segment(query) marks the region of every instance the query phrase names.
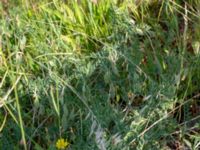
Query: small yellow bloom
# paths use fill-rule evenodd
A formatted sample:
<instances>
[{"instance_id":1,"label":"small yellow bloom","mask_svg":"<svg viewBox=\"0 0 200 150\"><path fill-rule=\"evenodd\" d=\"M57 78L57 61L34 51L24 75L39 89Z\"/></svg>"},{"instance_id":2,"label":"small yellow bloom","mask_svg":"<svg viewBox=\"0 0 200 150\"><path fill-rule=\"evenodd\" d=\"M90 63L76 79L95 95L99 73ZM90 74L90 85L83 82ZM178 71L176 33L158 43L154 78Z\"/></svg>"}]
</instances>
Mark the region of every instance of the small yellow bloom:
<instances>
[{"instance_id":1,"label":"small yellow bloom","mask_svg":"<svg viewBox=\"0 0 200 150\"><path fill-rule=\"evenodd\" d=\"M59 149L65 149L70 143L66 140L63 139L63 138L59 138L61 139L58 139L56 143L56 147Z\"/></svg>"}]
</instances>

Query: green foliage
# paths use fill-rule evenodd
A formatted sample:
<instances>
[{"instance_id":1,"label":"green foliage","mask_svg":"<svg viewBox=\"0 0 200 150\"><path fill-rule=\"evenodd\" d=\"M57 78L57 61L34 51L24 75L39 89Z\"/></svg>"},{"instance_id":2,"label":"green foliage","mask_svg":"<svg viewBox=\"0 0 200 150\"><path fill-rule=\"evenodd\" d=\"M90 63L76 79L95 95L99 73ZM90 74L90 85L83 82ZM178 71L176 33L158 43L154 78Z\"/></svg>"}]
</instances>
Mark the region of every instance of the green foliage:
<instances>
[{"instance_id":1,"label":"green foliage","mask_svg":"<svg viewBox=\"0 0 200 150\"><path fill-rule=\"evenodd\" d=\"M177 149L181 147L185 149L198 149L200 145L199 118L200 112L199 97L200 63L200 40L199 27L200 17L198 9L200 5L198 0L179 1L139 0L135 1L123 0L93 0L60 1L56 0L32 1L23 0L23 1L1 2L0 7L0 111L0 149L47 149L52 150L56 149L55 143L60 138L67 139L70 143L69 149L81 149L85 150L96 149L128 150L133 149L143 150L154 149Z\"/></svg>"}]
</instances>

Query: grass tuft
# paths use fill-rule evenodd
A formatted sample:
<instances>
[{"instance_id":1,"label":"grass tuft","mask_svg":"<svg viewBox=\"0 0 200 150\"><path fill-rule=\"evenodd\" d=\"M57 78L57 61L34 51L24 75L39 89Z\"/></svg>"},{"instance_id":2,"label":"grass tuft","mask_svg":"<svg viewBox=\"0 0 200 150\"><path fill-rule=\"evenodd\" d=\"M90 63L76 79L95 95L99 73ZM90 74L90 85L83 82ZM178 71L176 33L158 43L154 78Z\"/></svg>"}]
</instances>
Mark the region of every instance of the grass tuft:
<instances>
[{"instance_id":1,"label":"grass tuft","mask_svg":"<svg viewBox=\"0 0 200 150\"><path fill-rule=\"evenodd\" d=\"M1 0L0 5L0 141L0 149L34 149L39 150L46 149L53 150L58 148L91 150L98 149L105 150L109 149L116 150L142 149L146 150L185 149L196 150L200 148L200 42L200 14L199 10L200 4L199 0L168 0L164 1L156 0L137 0L133 1L127 0L70 0L66 1L50 0L29 0Z\"/></svg>"}]
</instances>

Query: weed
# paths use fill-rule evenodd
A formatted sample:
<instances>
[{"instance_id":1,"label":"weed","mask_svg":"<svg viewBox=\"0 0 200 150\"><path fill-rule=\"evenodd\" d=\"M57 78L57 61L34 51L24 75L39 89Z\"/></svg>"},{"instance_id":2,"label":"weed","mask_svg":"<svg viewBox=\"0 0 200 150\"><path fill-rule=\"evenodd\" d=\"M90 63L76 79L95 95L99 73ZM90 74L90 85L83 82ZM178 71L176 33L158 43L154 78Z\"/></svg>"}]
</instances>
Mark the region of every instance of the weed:
<instances>
[{"instance_id":1,"label":"weed","mask_svg":"<svg viewBox=\"0 0 200 150\"><path fill-rule=\"evenodd\" d=\"M143 0L130 1L126 0L75 0L64 1L53 0L33 1L23 0L9 1L3 0L0 4L0 106L0 149L54 149L58 148L91 150L96 149L104 150L109 149L117 150L140 149L199 149L200 145L199 117L200 113L200 96L199 91L200 67L200 35L199 28L200 16L199 12L200 4L198 0L189 0L185 1L175 0L155 1Z\"/></svg>"}]
</instances>

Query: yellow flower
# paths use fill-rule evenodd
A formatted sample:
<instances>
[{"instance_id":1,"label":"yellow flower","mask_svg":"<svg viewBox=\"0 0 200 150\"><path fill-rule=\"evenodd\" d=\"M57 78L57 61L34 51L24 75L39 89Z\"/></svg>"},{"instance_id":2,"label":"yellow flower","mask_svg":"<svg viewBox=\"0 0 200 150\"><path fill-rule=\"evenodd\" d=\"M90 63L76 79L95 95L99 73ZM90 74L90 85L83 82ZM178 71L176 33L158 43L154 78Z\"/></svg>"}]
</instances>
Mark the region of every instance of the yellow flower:
<instances>
[{"instance_id":1,"label":"yellow flower","mask_svg":"<svg viewBox=\"0 0 200 150\"><path fill-rule=\"evenodd\" d=\"M59 138L61 139L58 139L56 143L56 147L59 149L65 149L70 143L66 140L63 139L63 138Z\"/></svg>"}]
</instances>

